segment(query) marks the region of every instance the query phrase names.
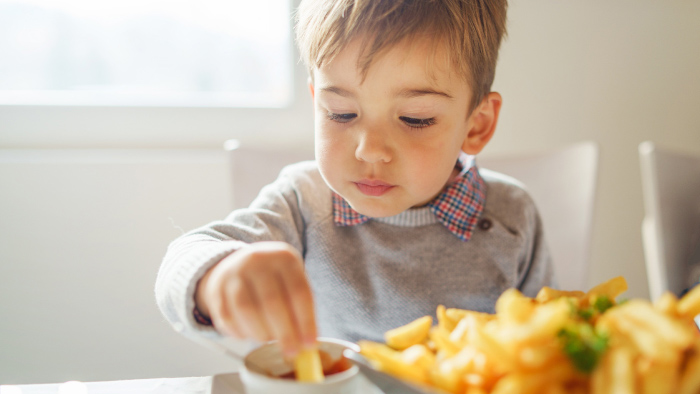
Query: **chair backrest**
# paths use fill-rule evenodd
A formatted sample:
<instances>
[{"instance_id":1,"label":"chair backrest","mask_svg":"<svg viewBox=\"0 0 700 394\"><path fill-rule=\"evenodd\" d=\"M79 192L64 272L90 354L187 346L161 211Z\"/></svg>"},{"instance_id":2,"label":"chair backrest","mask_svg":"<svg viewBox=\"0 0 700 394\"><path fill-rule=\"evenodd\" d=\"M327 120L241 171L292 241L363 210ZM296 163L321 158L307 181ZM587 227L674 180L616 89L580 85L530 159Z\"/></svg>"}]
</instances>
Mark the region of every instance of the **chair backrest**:
<instances>
[{"instance_id":1,"label":"chair backrest","mask_svg":"<svg viewBox=\"0 0 700 394\"><path fill-rule=\"evenodd\" d=\"M564 149L539 154L516 156L479 156L476 161L480 166L512 176L525 184L539 209L544 225L548 246L554 262L558 284L565 289L585 289L587 285L589 253L593 210L597 175L598 153L597 145L587 141ZM274 180L281 168L290 163L313 158L313 151L282 150L276 151L244 147L234 140L225 142L225 149L230 152L233 186L234 206L239 207L247 206L255 197L260 188Z\"/></svg>"},{"instance_id":2,"label":"chair backrest","mask_svg":"<svg viewBox=\"0 0 700 394\"><path fill-rule=\"evenodd\" d=\"M478 156L476 162L478 166L508 175L522 182L533 199L539 211L543 224L546 240L552 259L559 288L570 290L577 289L586 290L588 285L589 264L593 214L597 183L598 159L598 146L592 142L583 142L565 148L537 154L530 154L502 156Z\"/></svg>"},{"instance_id":3,"label":"chair backrest","mask_svg":"<svg viewBox=\"0 0 700 394\"><path fill-rule=\"evenodd\" d=\"M700 243L700 154L681 153L662 148L649 141L639 144L639 151L645 210L645 215L642 225L642 231L649 288L651 299L657 299L664 291L671 291L677 295L698 280L697 266L693 273L692 260Z\"/></svg>"},{"instance_id":4,"label":"chair backrest","mask_svg":"<svg viewBox=\"0 0 700 394\"><path fill-rule=\"evenodd\" d=\"M235 209L246 207L254 200L261 188L275 180L284 166L297 162L314 159L314 153L312 149L288 149L260 148L241 145L237 140L231 139L224 142L224 149L228 152L232 183L233 205Z\"/></svg>"}]
</instances>

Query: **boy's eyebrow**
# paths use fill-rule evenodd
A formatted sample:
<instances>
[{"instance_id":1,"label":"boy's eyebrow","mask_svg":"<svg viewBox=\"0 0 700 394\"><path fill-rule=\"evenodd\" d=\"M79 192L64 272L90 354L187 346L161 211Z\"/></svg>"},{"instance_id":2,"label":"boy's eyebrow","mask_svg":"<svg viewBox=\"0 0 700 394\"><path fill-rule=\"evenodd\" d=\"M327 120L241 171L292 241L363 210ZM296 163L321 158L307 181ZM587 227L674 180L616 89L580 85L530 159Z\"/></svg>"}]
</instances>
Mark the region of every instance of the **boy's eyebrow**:
<instances>
[{"instance_id":1,"label":"boy's eyebrow","mask_svg":"<svg viewBox=\"0 0 700 394\"><path fill-rule=\"evenodd\" d=\"M445 92L437 90L430 88L422 88L420 89L404 89L397 91L396 95L401 97L410 98L427 95L436 95L444 97L448 99L454 99L451 95Z\"/></svg>"},{"instance_id":2,"label":"boy's eyebrow","mask_svg":"<svg viewBox=\"0 0 700 394\"><path fill-rule=\"evenodd\" d=\"M326 86L320 88L320 91L332 93L334 93L343 97L347 97L351 98L355 97L355 94L349 91L339 87L335 86Z\"/></svg>"},{"instance_id":3,"label":"boy's eyebrow","mask_svg":"<svg viewBox=\"0 0 700 394\"><path fill-rule=\"evenodd\" d=\"M447 98L448 99L453 99L453 97L448 93L430 88L410 89L406 88L398 91L395 95L406 98L411 98L428 95L435 95ZM342 88L335 86L327 86L319 88L321 91L326 92L333 93L345 97L354 98L355 94L352 92Z\"/></svg>"}]
</instances>

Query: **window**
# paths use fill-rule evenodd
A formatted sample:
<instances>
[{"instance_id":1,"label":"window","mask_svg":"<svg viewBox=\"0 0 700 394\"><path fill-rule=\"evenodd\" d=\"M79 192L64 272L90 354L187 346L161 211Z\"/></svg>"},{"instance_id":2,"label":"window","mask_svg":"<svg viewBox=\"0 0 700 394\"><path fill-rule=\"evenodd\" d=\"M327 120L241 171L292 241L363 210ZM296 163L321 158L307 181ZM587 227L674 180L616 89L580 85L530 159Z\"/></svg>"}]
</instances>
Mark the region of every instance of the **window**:
<instances>
[{"instance_id":1,"label":"window","mask_svg":"<svg viewBox=\"0 0 700 394\"><path fill-rule=\"evenodd\" d=\"M291 102L293 95L293 72L290 1L284 0L0 0L0 105L56 105L232 107L284 107Z\"/></svg>"}]
</instances>

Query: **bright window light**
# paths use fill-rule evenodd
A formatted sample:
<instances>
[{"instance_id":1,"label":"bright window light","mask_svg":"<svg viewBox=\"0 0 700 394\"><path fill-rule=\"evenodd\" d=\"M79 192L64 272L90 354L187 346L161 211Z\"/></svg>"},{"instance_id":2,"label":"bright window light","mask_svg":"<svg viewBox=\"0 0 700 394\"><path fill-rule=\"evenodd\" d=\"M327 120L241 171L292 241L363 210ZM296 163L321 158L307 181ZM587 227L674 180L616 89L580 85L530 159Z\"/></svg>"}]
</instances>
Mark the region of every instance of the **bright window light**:
<instances>
[{"instance_id":1,"label":"bright window light","mask_svg":"<svg viewBox=\"0 0 700 394\"><path fill-rule=\"evenodd\" d=\"M61 105L282 107L291 103L293 92L293 72L290 0L0 0L0 105Z\"/></svg>"}]
</instances>

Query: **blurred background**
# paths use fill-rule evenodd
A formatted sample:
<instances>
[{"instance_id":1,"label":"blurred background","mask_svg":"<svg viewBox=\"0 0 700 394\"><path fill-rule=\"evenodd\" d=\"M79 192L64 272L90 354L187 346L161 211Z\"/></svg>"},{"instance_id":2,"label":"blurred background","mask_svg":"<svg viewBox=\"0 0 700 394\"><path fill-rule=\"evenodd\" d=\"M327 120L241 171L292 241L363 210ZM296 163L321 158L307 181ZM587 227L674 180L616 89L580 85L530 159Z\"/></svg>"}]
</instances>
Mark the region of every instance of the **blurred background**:
<instances>
[{"instance_id":1,"label":"blurred background","mask_svg":"<svg viewBox=\"0 0 700 394\"><path fill-rule=\"evenodd\" d=\"M249 146L309 149L313 144L313 117L306 72L293 45L291 17L298 0L89 1L0 0L0 384L209 375L234 369L232 360L180 337L164 321L156 307L153 292L156 274L168 243L184 231L225 216L232 206L228 164L222 142L234 138ZM497 133L483 154L518 154L547 151L582 141L597 141L601 151L589 281L590 286L623 274L631 285L626 297L649 297L640 226L644 215L638 155L638 143L648 140L681 151L700 152L700 4L694 1L620 0L561 1L557 0L510 0L508 34L501 50L494 88L505 97Z\"/></svg>"}]
</instances>

